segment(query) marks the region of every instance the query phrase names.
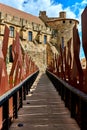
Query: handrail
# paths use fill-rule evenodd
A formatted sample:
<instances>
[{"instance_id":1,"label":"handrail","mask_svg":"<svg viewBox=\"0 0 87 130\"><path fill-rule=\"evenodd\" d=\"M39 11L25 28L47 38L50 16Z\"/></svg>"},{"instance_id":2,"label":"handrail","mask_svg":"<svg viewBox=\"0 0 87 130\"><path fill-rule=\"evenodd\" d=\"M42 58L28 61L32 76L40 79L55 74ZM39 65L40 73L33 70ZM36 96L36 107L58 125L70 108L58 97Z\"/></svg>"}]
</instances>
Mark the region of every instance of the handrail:
<instances>
[{"instance_id":1,"label":"handrail","mask_svg":"<svg viewBox=\"0 0 87 130\"><path fill-rule=\"evenodd\" d=\"M46 72L48 76L54 85L56 89L61 97L61 98L65 103L65 108L66 106L69 110L72 118L74 118L77 122L79 126L81 129L82 130L87 130L87 95L83 92L79 90L73 86L70 85L66 82L59 78L54 74L51 72L47 70Z\"/></svg>"},{"instance_id":2,"label":"handrail","mask_svg":"<svg viewBox=\"0 0 87 130\"><path fill-rule=\"evenodd\" d=\"M18 118L18 111L23 105L23 100L26 100L26 96L30 90L31 87L37 76L39 72L39 70L38 70L34 72L25 79L20 83L13 88L9 90L4 94L0 97L0 109L1 123L0 121L1 129L4 130L9 130L9 128L14 119Z\"/></svg>"},{"instance_id":3,"label":"handrail","mask_svg":"<svg viewBox=\"0 0 87 130\"><path fill-rule=\"evenodd\" d=\"M30 75L20 83L13 88L11 89L1 96L0 97L0 106L8 99L16 92L22 87L25 82L35 74L39 71L36 71L36 72Z\"/></svg>"},{"instance_id":4,"label":"handrail","mask_svg":"<svg viewBox=\"0 0 87 130\"><path fill-rule=\"evenodd\" d=\"M47 72L54 76L58 81L64 85L64 86L75 94L79 96L83 99L87 101L87 94L86 94L73 86L72 86L63 80L61 79L57 76L51 72L47 70Z\"/></svg>"}]
</instances>

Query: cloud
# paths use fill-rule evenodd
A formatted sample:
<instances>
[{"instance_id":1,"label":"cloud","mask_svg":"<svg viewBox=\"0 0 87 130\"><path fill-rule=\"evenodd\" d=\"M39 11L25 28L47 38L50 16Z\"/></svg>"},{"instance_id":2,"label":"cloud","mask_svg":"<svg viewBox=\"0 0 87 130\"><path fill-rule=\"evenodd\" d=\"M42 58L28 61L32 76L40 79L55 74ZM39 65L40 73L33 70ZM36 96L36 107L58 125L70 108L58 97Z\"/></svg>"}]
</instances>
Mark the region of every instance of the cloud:
<instances>
[{"instance_id":1,"label":"cloud","mask_svg":"<svg viewBox=\"0 0 87 130\"><path fill-rule=\"evenodd\" d=\"M66 11L67 15L68 18L72 18L77 19L76 16L76 14L69 8L71 7L68 7L64 9Z\"/></svg>"},{"instance_id":2,"label":"cloud","mask_svg":"<svg viewBox=\"0 0 87 130\"><path fill-rule=\"evenodd\" d=\"M75 15L76 13L76 19L78 19L79 23L78 30L79 28L79 32L81 32L81 15L83 11L87 4L87 0L83 0L81 3L77 3L77 2L71 7L70 7L72 10Z\"/></svg>"},{"instance_id":3,"label":"cloud","mask_svg":"<svg viewBox=\"0 0 87 130\"><path fill-rule=\"evenodd\" d=\"M54 5L53 2L54 1L48 0L29 0L31 1L27 0L23 2L23 10L30 13L34 15L38 15L37 16L39 15L39 11L42 11L44 10L48 13L46 14L50 17L53 16L55 16L53 17L58 16L59 11L64 9L61 8L63 7L62 6L61 4Z\"/></svg>"},{"instance_id":4,"label":"cloud","mask_svg":"<svg viewBox=\"0 0 87 130\"><path fill-rule=\"evenodd\" d=\"M87 0L83 0L82 3L82 5L86 5L87 4Z\"/></svg>"},{"instance_id":5,"label":"cloud","mask_svg":"<svg viewBox=\"0 0 87 130\"><path fill-rule=\"evenodd\" d=\"M51 5L47 8L47 12L46 10L48 16L51 17L58 17L59 16L59 12L63 10L62 5L63 4L59 4L57 5Z\"/></svg>"},{"instance_id":6,"label":"cloud","mask_svg":"<svg viewBox=\"0 0 87 130\"><path fill-rule=\"evenodd\" d=\"M67 13L67 17L70 18L75 18L79 19L79 15L85 4L87 4L87 0L83 0L82 3L77 3L76 1L75 5L70 6L72 7L63 8L65 7L61 4L57 3L55 3L55 0L2 0L4 1L0 0L1 3L4 3L8 5L16 8L21 10L32 14L38 16L39 14L40 9L41 11L45 10L46 11L48 16L51 17L55 17L59 15L59 12L65 10ZM78 15L77 13L78 11Z\"/></svg>"},{"instance_id":7,"label":"cloud","mask_svg":"<svg viewBox=\"0 0 87 130\"><path fill-rule=\"evenodd\" d=\"M31 14L34 15L38 16L39 15L39 11L46 11L47 15L50 17L57 17L59 16L59 12L62 11L66 11L67 18L73 18L79 20L79 24L78 28L80 36L80 40L81 38L81 15L83 11L87 4L87 0L84 0L80 3L76 2L74 5L66 7L66 8L60 3L61 4L57 3L59 2L55 3L55 0L2 0L4 1L0 0L0 2L16 8Z\"/></svg>"}]
</instances>

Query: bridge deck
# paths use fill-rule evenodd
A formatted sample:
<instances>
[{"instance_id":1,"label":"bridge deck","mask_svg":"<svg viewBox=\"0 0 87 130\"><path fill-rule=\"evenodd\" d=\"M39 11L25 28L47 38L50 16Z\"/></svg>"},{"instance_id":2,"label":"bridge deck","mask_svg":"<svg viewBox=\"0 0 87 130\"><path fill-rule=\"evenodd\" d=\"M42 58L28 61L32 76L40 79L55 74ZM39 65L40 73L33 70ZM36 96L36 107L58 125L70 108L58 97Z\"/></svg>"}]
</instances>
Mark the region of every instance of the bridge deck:
<instances>
[{"instance_id":1,"label":"bridge deck","mask_svg":"<svg viewBox=\"0 0 87 130\"><path fill-rule=\"evenodd\" d=\"M33 94L31 95L27 95L27 101L26 99L23 103L23 109L22 107L19 111L18 119L16 119L12 125L11 124L10 130L23 130L21 129L30 130L80 130L80 129L74 119L70 118L70 114L67 108L65 108L64 104L57 92L48 78L45 74L43 74L40 79L35 90L31 92Z\"/></svg>"}]
</instances>

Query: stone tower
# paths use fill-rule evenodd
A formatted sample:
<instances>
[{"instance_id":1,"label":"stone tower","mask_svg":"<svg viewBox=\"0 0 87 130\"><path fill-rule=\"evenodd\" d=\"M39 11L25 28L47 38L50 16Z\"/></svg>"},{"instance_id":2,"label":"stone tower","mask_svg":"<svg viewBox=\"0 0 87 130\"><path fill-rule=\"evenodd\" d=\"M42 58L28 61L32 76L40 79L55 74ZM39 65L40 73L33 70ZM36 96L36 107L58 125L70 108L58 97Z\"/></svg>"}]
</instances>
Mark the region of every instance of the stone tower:
<instances>
[{"instance_id":1,"label":"stone tower","mask_svg":"<svg viewBox=\"0 0 87 130\"><path fill-rule=\"evenodd\" d=\"M60 53L60 43L63 49L66 45L66 51L67 49L67 42L71 39L72 39L71 42L71 47L72 59L73 57L73 27L76 25L77 26L79 22L75 19L71 19L66 17L66 12L63 11L59 13L59 17L55 17L51 18L48 17L47 21L46 22L47 25L53 29L52 36L50 40L50 42L54 47L55 45L56 50L57 48L58 53Z\"/></svg>"}]
</instances>

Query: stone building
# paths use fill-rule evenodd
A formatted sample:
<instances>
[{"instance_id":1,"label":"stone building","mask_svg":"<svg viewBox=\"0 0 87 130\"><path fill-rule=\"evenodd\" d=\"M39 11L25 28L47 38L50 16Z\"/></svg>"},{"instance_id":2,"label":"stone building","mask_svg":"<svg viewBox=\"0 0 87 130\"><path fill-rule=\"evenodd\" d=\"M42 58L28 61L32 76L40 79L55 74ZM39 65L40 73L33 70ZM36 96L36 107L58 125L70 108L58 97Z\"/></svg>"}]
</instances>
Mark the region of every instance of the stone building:
<instances>
[{"instance_id":1,"label":"stone building","mask_svg":"<svg viewBox=\"0 0 87 130\"><path fill-rule=\"evenodd\" d=\"M26 52L27 50L29 54L39 67L44 70L46 67L46 43L49 42L50 37L52 32L51 28L45 25L45 24L39 17L35 16L32 15L21 11L14 8L10 7L6 5L0 4L0 44L2 44L3 37L4 33L4 25L7 25L9 27L10 31L9 43L8 52L10 49L10 45L11 45L16 33L16 31L19 32L20 36L20 39L21 45Z\"/></svg>"},{"instance_id":2,"label":"stone building","mask_svg":"<svg viewBox=\"0 0 87 130\"><path fill-rule=\"evenodd\" d=\"M46 69L47 65L51 63L51 61L56 53L59 54L59 46L61 43L62 47L67 46L67 41L71 38L74 38L73 37L72 35L73 30L73 26L78 24L78 21L74 19L67 19L66 16L66 12L60 12L60 16L58 17L50 18L46 15L46 11L40 11L39 16L39 17L33 15L16 9L3 4L0 4L0 44L1 46L4 34L4 28L6 24L9 28L10 32L9 39L9 43L8 52L10 52L12 42L15 37L16 31L19 32L20 36L20 40L22 48L29 53L29 54L38 66L42 72L43 71ZM10 61L10 57L8 56L9 57L7 61L9 62ZM72 40L72 42L73 43L73 40L73 39ZM73 44L71 45L73 47Z\"/></svg>"},{"instance_id":3,"label":"stone building","mask_svg":"<svg viewBox=\"0 0 87 130\"><path fill-rule=\"evenodd\" d=\"M60 43L62 48L63 49L66 45L66 51L67 49L67 42L71 39L72 39L71 42L71 48L72 58L73 56L73 28L76 24L76 27L79 23L77 20L68 18L66 16L66 12L63 11L59 13L59 17L49 17L47 16L45 11L40 11L39 17L43 20L46 24L47 25L51 28L52 28L52 35L50 41L50 42L57 50L59 55L60 51ZM51 60L49 61L48 61L49 63L47 64L50 64ZM48 54L50 57L50 55L48 50Z\"/></svg>"}]
</instances>

